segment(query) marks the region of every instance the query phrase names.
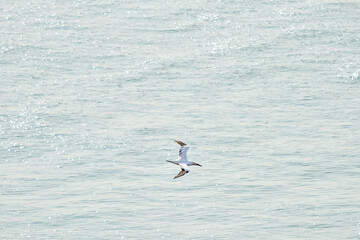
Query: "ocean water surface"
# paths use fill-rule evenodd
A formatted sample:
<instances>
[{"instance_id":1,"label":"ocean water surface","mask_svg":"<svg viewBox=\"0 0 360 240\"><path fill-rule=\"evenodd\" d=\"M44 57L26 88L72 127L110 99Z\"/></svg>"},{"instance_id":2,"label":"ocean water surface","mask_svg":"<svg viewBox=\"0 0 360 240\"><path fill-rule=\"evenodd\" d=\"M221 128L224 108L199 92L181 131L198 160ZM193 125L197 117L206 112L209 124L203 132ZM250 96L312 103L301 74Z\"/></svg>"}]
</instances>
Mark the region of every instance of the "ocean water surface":
<instances>
[{"instance_id":1,"label":"ocean water surface","mask_svg":"<svg viewBox=\"0 0 360 240\"><path fill-rule=\"evenodd\" d=\"M360 239L360 3L356 1L305 1L251 0L228 1L217 0L173 1L58 0L34 1L17 0L0 2L0 239ZM177 159L178 147L171 139L182 140L191 146L188 155L190 160L200 163L203 167L191 167L191 172L183 177L173 180L180 168L165 161Z\"/></svg>"}]
</instances>

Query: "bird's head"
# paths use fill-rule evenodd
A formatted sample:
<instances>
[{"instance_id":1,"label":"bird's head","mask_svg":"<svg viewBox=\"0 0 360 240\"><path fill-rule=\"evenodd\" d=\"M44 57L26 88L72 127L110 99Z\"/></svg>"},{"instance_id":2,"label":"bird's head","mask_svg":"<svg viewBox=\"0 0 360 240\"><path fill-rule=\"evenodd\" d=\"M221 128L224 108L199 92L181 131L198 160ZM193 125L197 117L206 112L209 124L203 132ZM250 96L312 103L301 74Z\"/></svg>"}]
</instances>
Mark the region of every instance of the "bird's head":
<instances>
[{"instance_id":1,"label":"bird's head","mask_svg":"<svg viewBox=\"0 0 360 240\"><path fill-rule=\"evenodd\" d=\"M203 166L195 162L191 162L191 165L194 165L202 167Z\"/></svg>"}]
</instances>

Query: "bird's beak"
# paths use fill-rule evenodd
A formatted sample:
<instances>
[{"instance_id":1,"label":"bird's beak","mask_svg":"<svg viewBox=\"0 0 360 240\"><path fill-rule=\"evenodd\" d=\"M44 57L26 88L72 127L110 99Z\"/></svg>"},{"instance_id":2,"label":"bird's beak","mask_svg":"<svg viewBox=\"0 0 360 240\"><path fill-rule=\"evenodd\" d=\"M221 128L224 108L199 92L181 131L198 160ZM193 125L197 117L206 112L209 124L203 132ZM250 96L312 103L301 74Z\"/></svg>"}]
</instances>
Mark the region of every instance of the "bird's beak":
<instances>
[{"instance_id":1,"label":"bird's beak","mask_svg":"<svg viewBox=\"0 0 360 240\"><path fill-rule=\"evenodd\" d=\"M201 167L203 166L199 164L198 164L197 165Z\"/></svg>"}]
</instances>

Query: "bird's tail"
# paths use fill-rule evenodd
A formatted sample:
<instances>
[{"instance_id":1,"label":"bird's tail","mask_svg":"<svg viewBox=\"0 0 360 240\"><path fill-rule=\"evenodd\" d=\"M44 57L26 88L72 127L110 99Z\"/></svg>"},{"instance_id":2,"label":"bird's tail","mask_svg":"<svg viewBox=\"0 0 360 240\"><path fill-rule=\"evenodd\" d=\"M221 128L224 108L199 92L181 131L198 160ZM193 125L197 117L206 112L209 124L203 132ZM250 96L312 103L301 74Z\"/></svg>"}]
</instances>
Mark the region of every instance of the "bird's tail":
<instances>
[{"instance_id":1,"label":"bird's tail","mask_svg":"<svg viewBox=\"0 0 360 240\"><path fill-rule=\"evenodd\" d=\"M167 162L172 163L178 165L178 163L173 161L166 160Z\"/></svg>"}]
</instances>

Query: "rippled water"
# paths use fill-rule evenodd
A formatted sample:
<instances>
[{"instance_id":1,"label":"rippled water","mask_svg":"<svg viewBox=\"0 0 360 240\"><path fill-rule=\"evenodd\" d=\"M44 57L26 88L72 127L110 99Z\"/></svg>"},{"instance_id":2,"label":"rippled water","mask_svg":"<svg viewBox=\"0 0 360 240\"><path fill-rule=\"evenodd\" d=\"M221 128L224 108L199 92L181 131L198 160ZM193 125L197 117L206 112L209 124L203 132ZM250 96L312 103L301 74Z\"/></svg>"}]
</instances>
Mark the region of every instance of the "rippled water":
<instances>
[{"instance_id":1,"label":"rippled water","mask_svg":"<svg viewBox=\"0 0 360 240\"><path fill-rule=\"evenodd\" d=\"M360 239L360 32L360 3L356 1L229 1L105 1L75 0L30 1L19 0L0 2L0 239L354 239ZM178 139L190 144L189 159L201 163L204 168L192 167L189 175L173 180L180 168L164 161L177 159L178 146L170 139Z\"/></svg>"}]
</instances>

